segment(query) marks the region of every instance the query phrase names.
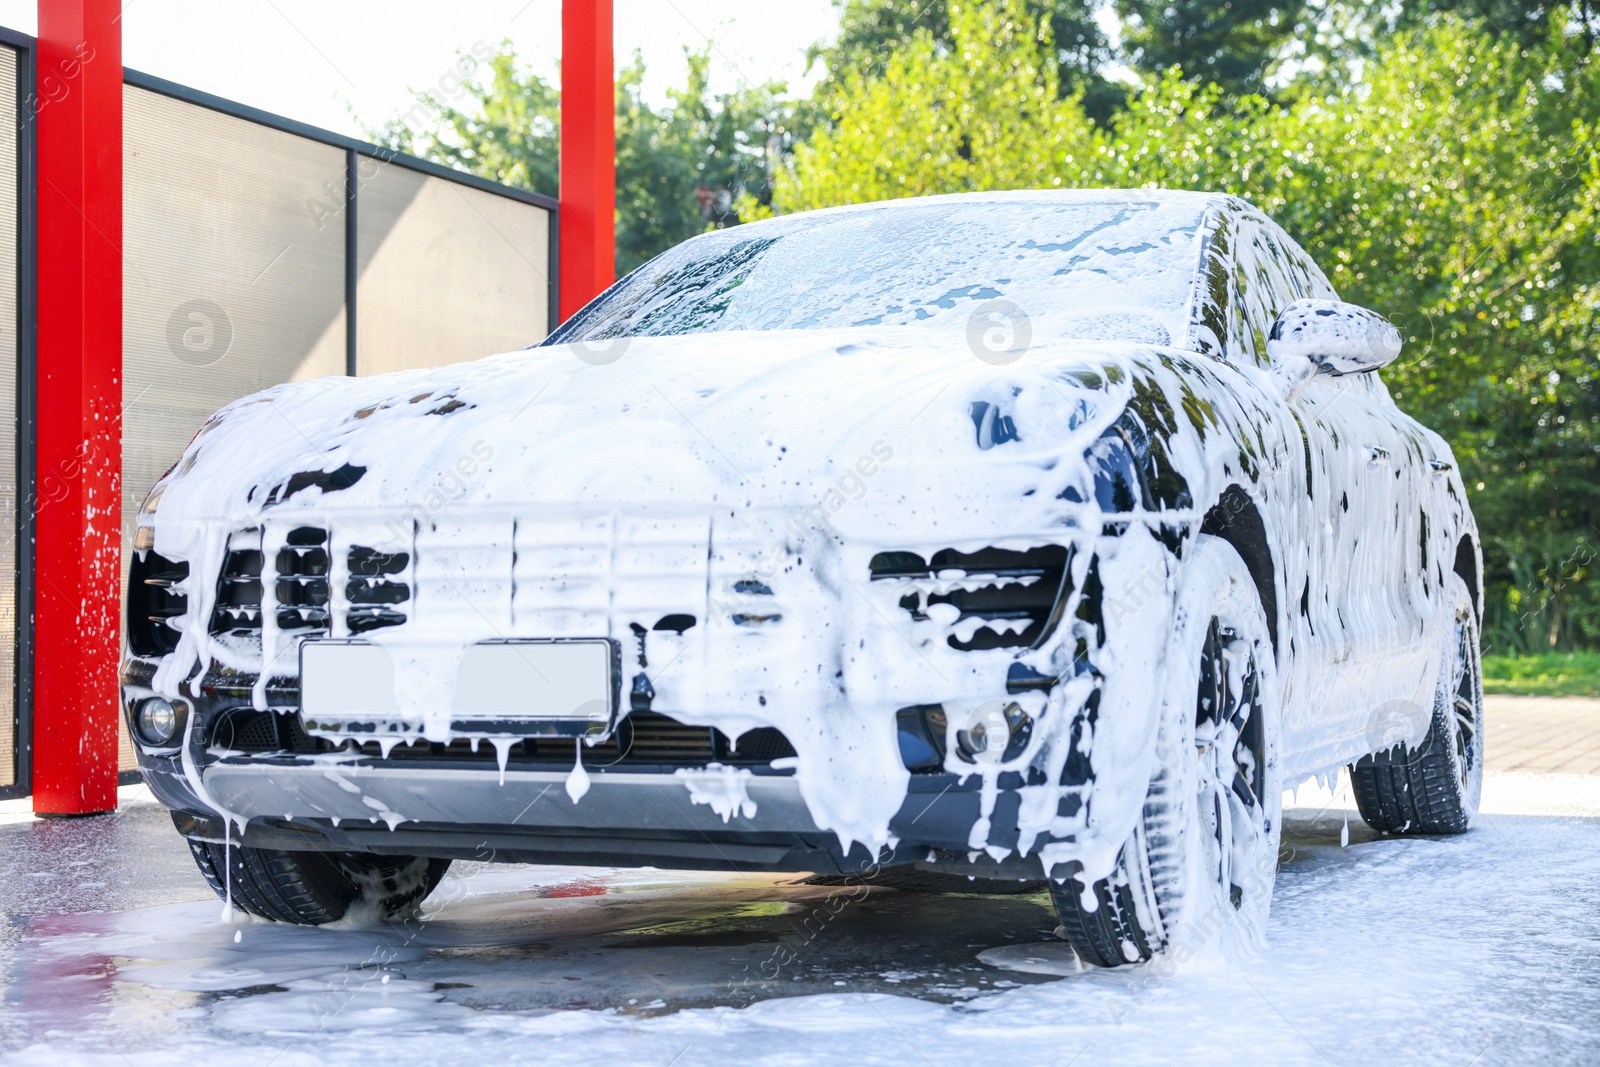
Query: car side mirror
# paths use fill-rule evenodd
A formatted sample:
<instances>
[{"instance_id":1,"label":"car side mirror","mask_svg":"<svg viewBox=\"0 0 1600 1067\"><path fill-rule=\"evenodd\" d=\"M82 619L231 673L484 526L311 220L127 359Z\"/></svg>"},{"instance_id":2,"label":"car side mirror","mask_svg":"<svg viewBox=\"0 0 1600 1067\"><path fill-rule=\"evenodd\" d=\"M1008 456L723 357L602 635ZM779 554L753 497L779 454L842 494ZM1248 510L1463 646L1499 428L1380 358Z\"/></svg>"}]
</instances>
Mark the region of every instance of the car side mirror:
<instances>
[{"instance_id":1,"label":"car side mirror","mask_svg":"<svg viewBox=\"0 0 1600 1067\"><path fill-rule=\"evenodd\" d=\"M1294 302L1281 311L1271 329L1266 345L1273 375L1281 381L1287 399L1293 399L1316 374L1339 376L1375 371L1393 362L1401 351L1402 339L1398 329L1380 315L1356 305L1333 300L1307 299Z\"/></svg>"}]
</instances>

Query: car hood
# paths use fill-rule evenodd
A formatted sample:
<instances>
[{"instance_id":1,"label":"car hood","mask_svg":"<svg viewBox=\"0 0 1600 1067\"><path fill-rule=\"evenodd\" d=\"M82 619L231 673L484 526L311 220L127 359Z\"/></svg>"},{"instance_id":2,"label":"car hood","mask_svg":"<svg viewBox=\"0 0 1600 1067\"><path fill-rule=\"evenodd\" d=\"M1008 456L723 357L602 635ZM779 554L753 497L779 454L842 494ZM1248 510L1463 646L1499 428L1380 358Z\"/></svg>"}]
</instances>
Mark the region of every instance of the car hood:
<instances>
[{"instance_id":1,"label":"car hood","mask_svg":"<svg viewBox=\"0 0 1600 1067\"><path fill-rule=\"evenodd\" d=\"M276 387L235 402L210 419L144 506L155 515L158 551L204 526L240 528L300 511L320 513L405 508L424 518L447 509L683 509L719 511L828 508L828 519L840 532L880 530L889 512L946 540L1006 529L1043 529L1059 524L1063 489L1086 480L1081 464L1061 464L1062 455L1079 455L1122 411L1135 376L1171 362L1171 350L1105 342L1036 344L1024 351L990 351L979 339L920 328L717 333L535 348L444 368L365 378L330 378Z\"/></svg>"}]
</instances>

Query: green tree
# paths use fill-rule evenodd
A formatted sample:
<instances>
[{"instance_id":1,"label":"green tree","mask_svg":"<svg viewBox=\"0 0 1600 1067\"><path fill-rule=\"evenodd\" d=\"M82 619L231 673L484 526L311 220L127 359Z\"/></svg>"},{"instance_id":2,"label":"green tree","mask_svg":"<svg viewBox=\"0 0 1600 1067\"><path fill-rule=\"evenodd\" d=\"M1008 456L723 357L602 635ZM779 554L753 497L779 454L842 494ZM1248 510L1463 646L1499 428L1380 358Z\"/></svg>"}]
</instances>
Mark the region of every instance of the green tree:
<instances>
[{"instance_id":1,"label":"green tree","mask_svg":"<svg viewBox=\"0 0 1600 1067\"><path fill-rule=\"evenodd\" d=\"M1441 15L1456 17L1497 42L1510 39L1535 50L1554 44L1579 54L1592 54L1600 28L1600 1L1576 0L1564 7L1541 0L1395 0L1389 3L1373 3L1366 0L1306 0L1304 24L1296 42L1286 47L1280 57L1298 66L1295 81L1331 90L1360 80L1360 64L1371 59L1385 42L1397 34L1424 29L1436 23Z\"/></svg>"},{"instance_id":2,"label":"green tree","mask_svg":"<svg viewBox=\"0 0 1600 1067\"><path fill-rule=\"evenodd\" d=\"M1449 14L1477 22L1493 36L1509 35L1525 46L1537 46L1550 42L1553 29L1557 38L1568 35L1582 42L1584 52L1592 52L1600 29L1600 4L1592 0L1577 0L1562 6L1543 0L1404 0L1390 16L1390 29L1407 29L1427 25L1435 15Z\"/></svg>"},{"instance_id":3,"label":"green tree","mask_svg":"<svg viewBox=\"0 0 1600 1067\"><path fill-rule=\"evenodd\" d=\"M1594 67L1579 56L1588 47L1558 31L1535 49L1480 24L1445 18L1381 45L1363 81L1273 116L1273 140L1229 184L1257 200L1297 234L1348 299L1385 310L1406 330L1410 351L1386 376L1398 403L1447 435L1459 455L1483 533L1491 595L1486 636L1502 650L1600 643L1600 584L1591 580L1600 534L1600 409L1594 355L1600 339L1595 286L1600 273L1595 237L1600 175L1596 136L1600 100Z\"/></svg>"},{"instance_id":4,"label":"green tree","mask_svg":"<svg viewBox=\"0 0 1600 1067\"><path fill-rule=\"evenodd\" d=\"M1199 81L1220 86L1226 92L1237 94L1264 93L1267 79L1290 41L1306 35L1307 0L1232 0L1226 3L1172 2L1168 0L1116 0L1115 8L1123 20L1123 45L1132 66L1157 75L1176 68Z\"/></svg>"},{"instance_id":5,"label":"green tree","mask_svg":"<svg viewBox=\"0 0 1600 1067\"><path fill-rule=\"evenodd\" d=\"M951 43L951 10L962 7L947 0L833 0L841 15L838 35L829 43L814 45L808 52L808 63L821 61L829 73L818 94L825 98L842 86L851 74L881 77L892 54L909 46L918 33L925 33L938 51L948 51ZM1126 97L1125 87L1104 77L1104 69L1116 56L1095 17L1097 5L1093 0L1025 0L1022 12L1031 21L1047 20L1055 55L1058 90L1064 95L1082 92L1085 111L1098 122L1107 122Z\"/></svg>"},{"instance_id":6,"label":"green tree","mask_svg":"<svg viewBox=\"0 0 1600 1067\"><path fill-rule=\"evenodd\" d=\"M770 199L768 175L791 143L794 104L785 99L783 85L771 83L717 95L709 92L709 48L689 54L685 86L669 91L665 107L654 108L642 98L644 64L637 54L617 75L617 270L619 275L709 226L737 221L734 216L703 212L697 189L726 189L734 198L746 193L757 205ZM508 184L556 197L559 189L559 88L520 62L508 42L488 58L484 76L464 78L458 91L448 97L437 91L419 94L413 107L370 133L376 142Z\"/></svg>"},{"instance_id":7,"label":"green tree","mask_svg":"<svg viewBox=\"0 0 1600 1067\"><path fill-rule=\"evenodd\" d=\"M1047 21L1036 21L1021 0L952 8L943 43L931 29L918 28L888 56L878 73L851 70L824 101L829 120L796 149L794 167L777 177L776 202L789 210L954 191L1072 185L1078 176L1063 167L1063 159L1090 158L1102 138L1075 96L1060 98Z\"/></svg>"},{"instance_id":8,"label":"green tree","mask_svg":"<svg viewBox=\"0 0 1600 1067\"><path fill-rule=\"evenodd\" d=\"M412 108L367 133L377 143L507 184L552 196L558 191L559 88L532 70L521 67L508 41L499 53L488 57L486 78L465 77L449 95L440 90L416 94ZM479 56L464 54L458 57L457 70L474 70Z\"/></svg>"},{"instance_id":9,"label":"green tree","mask_svg":"<svg viewBox=\"0 0 1600 1067\"><path fill-rule=\"evenodd\" d=\"M736 202L742 196L759 205L771 201L770 174L787 150L791 139L794 105L783 97L783 85L774 83L713 96L709 90L709 49L689 54L686 86L668 91L669 104L659 111L651 108L640 95L644 66L638 55L618 76L617 157L617 269L620 276L668 248L712 226L738 223L737 213L726 214L709 205L709 219L695 192L723 190Z\"/></svg>"}]
</instances>

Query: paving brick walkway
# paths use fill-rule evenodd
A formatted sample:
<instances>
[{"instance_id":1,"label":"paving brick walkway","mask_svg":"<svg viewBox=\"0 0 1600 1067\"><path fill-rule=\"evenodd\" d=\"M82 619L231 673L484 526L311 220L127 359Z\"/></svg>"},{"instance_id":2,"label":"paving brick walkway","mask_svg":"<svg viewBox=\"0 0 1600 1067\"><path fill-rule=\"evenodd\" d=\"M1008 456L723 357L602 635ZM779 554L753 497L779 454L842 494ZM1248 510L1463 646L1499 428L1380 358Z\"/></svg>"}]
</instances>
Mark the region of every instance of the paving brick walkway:
<instances>
[{"instance_id":1,"label":"paving brick walkway","mask_svg":"<svg viewBox=\"0 0 1600 1067\"><path fill-rule=\"evenodd\" d=\"M1571 697L1521 697L1488 695L1485 699L1485 714L1488 726L1485 769L1490 772L1522 772L1600 775L1600 699Z\"/></svg>"}]
</instances>

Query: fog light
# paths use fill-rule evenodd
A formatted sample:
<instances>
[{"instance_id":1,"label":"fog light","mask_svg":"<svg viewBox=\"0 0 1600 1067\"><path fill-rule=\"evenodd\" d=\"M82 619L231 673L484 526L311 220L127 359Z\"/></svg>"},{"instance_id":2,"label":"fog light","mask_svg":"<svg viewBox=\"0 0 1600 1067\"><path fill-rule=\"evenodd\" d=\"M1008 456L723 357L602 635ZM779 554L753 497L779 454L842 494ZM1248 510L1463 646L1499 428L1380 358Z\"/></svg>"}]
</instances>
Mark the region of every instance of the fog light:
<instances>
[{"instance_id":1,"label":"fog light","mask_svg":"<svg viewBox=\"0 0 1600 1067\"><path fill-rule=\"evenodd\" d=\"M959 753L966 761L992 764L1006 762L1019 756L1026 748L1031 731L1031 719L1018 703L998 700L992 700L978 706L967 715L967 726L956 733L956 740Z\"/></svg>"},{"instance_id":2,"label":"fog light","mask_svg":"<svg viewBox=\"0 0 1600 1067\"><path fill-rule=\"evenodd\" d=\"M178 732L179 714L173 704L164 698L152 697L141 701L137 707L136 714L137 731L141 740L152 745L161 746L169 744Z\"/></svg>"}]
</instances>

